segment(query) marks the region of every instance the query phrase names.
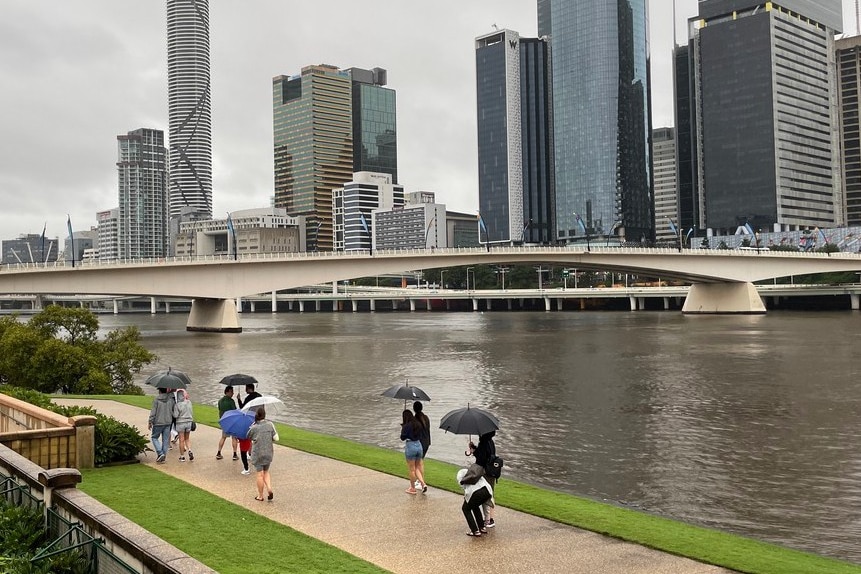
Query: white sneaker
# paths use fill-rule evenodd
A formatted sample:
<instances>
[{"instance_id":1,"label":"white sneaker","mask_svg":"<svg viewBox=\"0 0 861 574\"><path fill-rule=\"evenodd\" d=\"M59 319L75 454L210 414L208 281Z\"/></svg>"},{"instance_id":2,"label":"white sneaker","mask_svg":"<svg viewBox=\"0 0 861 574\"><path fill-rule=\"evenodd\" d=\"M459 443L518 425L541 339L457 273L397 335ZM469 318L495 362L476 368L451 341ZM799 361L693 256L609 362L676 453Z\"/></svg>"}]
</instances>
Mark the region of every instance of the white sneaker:
<instances>
[{"instance_id":1,"label":"white sneaker","mask_svg":"<svg viewBox=\"0 0 861 574\"><path fill-rule=\"evenodd\" d=\"M250 475L250 470L242 470L241 473L243 475Z\"/></svg>"}]
</instances>

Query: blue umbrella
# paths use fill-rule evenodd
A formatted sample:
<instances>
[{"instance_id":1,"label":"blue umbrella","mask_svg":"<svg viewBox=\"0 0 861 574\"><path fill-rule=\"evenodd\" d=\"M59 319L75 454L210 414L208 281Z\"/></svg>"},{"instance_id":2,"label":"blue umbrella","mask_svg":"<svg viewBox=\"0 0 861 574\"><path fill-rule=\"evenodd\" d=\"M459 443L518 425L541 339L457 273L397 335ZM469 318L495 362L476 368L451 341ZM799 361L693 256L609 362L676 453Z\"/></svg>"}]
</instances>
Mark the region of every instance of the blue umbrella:
<instances>
[{"instance_id":1,"label":"blue umbrella","mask_svg":"<svg viewBox=\"0 0 861 574\"><path fill-rule=\"evenodd\" d=\"M222 430L229 435L244 439L247 436L248 430L255 420L255 412L245 412L238 410L229 410L223 414L219 421Z\"/></svg>"}]
</instances>

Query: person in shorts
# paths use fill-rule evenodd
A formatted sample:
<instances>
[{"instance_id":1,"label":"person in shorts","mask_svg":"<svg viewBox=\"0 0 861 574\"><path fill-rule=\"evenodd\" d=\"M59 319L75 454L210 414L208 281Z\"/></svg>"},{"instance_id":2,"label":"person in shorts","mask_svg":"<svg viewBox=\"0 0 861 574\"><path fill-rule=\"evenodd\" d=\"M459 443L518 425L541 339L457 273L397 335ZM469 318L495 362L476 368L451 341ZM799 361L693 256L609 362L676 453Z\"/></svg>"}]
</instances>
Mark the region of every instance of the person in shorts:
<instances>
[{"instance_id":1,"label":"person in shorts","mask_svg":"<svg viewBox=\"0 0 861 574\"><path fill-rule=\"evenodd\" d=\"M249 429L247 437L252 443L251 462L257 473L256 481L258 493L254 500L263 501L264 489L268 493L267 498L271 501L274 497L269 469L274 455L274 442L278 440L276 429L271 421L266 420L265 408L261 405L255 412L255 421Z\"/></svg>"},{"instance_id":2,"label":"person in shorts","mask_svg":"<svg viewBox=\"0 0 861 574\"><path fill-rule=\"evenodd\" d=\"M426 485L423 474L419 467L419 463L422 458L423 451L420 439L421 435L421 425L410 410L404 409L402 416L402 423L400 439L405 441L404 451L409 473L409 487L405 492L409 494L418 494L415 485L418 480L423 492L426 492Z\"/></svg>"},{"instance_id":3,"label":"person in shorts","mask_svg":"<svg viewBox=\"0 0 861 574\"><path fill-rule=\"evenodd\" d=\"M224 388L224 396L218 400L219 419L228 411L237 409L236 401L233 398L234 390L233 386L229 385ZM231 436L223 431L219 441L216 459L220 460L223 459L221 451L227 438L230 437L233 451L233 461L238 460L237 451L238 441L237 437ZM247 462L245 467L247 471Z\"/></svg>"},{"instance_id":4,"label":"person in shorts","mask_svg":"<svg viewBox=\"0 0 861 574\"><path fill-rule=\"evenodd\" d=\"M190 461L194 461L194 455L191 449L191 443L190 439L193 421L193 413L192 404L186 389L178 389L176 392L176 403L173 408L173 414L175 421L175 425L179 440L179 447L180 453L179 462L186 462L186 452Z\"/></svg>"}]
</instances>

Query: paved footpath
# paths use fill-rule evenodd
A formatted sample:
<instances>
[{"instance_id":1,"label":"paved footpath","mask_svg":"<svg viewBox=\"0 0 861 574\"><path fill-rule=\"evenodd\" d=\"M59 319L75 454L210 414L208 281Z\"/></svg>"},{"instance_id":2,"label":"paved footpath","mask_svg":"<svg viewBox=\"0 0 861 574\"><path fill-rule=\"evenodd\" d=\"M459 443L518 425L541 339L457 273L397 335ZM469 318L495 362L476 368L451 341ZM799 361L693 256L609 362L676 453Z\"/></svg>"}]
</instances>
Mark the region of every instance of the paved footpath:
<instances>
[{"instance_id":1,"label":"paved footpath","mask_svg":"<svg viewBox=\"0 0 861 574\"><path fill-rule=\"evenodd\" d=\"M556 573L729 574L729 571L501 507L496 508L497 527L478 540L465 535L468 529L461 511L462 496L430 487L427 494L412 496L404 493L408 480L397 477L277 445L271 471L275 497L272 502L257 502L254 476L241 476L242 462L231 460L230 442L225 443L224 460L215 459L220 430L200 424L191 437L195 461L179 463L176 448L169 453L167 463L157 466L151 452L142 462L223 498L396 573L415 573L418 563L420 571L473 574L491 569L498 573ZM146 436L149 411L113 401L97 400L55 399L60 404L90 404L101 412L138 427Z\"/></svg>"}]
</instances>

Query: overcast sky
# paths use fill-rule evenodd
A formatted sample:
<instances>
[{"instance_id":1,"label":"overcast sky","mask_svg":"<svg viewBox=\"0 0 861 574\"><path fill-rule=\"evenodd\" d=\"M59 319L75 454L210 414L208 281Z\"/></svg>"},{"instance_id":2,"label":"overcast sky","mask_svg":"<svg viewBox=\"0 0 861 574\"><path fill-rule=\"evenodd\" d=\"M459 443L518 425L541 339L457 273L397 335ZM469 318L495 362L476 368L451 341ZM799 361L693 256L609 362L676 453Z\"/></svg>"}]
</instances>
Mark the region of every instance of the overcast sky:
<instances>
[{"instance_id":1,"label":"overcast sky","mask_svg":"<svg viewBox=\"0 0 861 574\"><path fill-rule=\"evenodd\" d=\"M213 215L223 218L227 211L269 205L273 184L271 78L276 75L298 73L303 66L325 62L339 67L387 68L389 86L397 91L399 179L408 191L437 191L437 201L456 211L475 212L477 203L474 37L492 31L493 24L533 38L537 31L535 0L473 0L421 2L398 0L244 0L210 0L213 134ZM40 232L47 222L47 236L65 238L67 213L76 231L95 226L95 212L117 206L116 136L144 126L168 131L165 2L161 0L134 2L111 0L2 0L0 19L0 240ZM672 0L650 0L653 127L673 125L671 62L673 37ZM685 17L696 13L696 0L677 0L678 37L683 38ZM848 12L847 29L854 31L854 13ZM843 0L850 11L855 1Z\"/></svg>"}]
</instances>

